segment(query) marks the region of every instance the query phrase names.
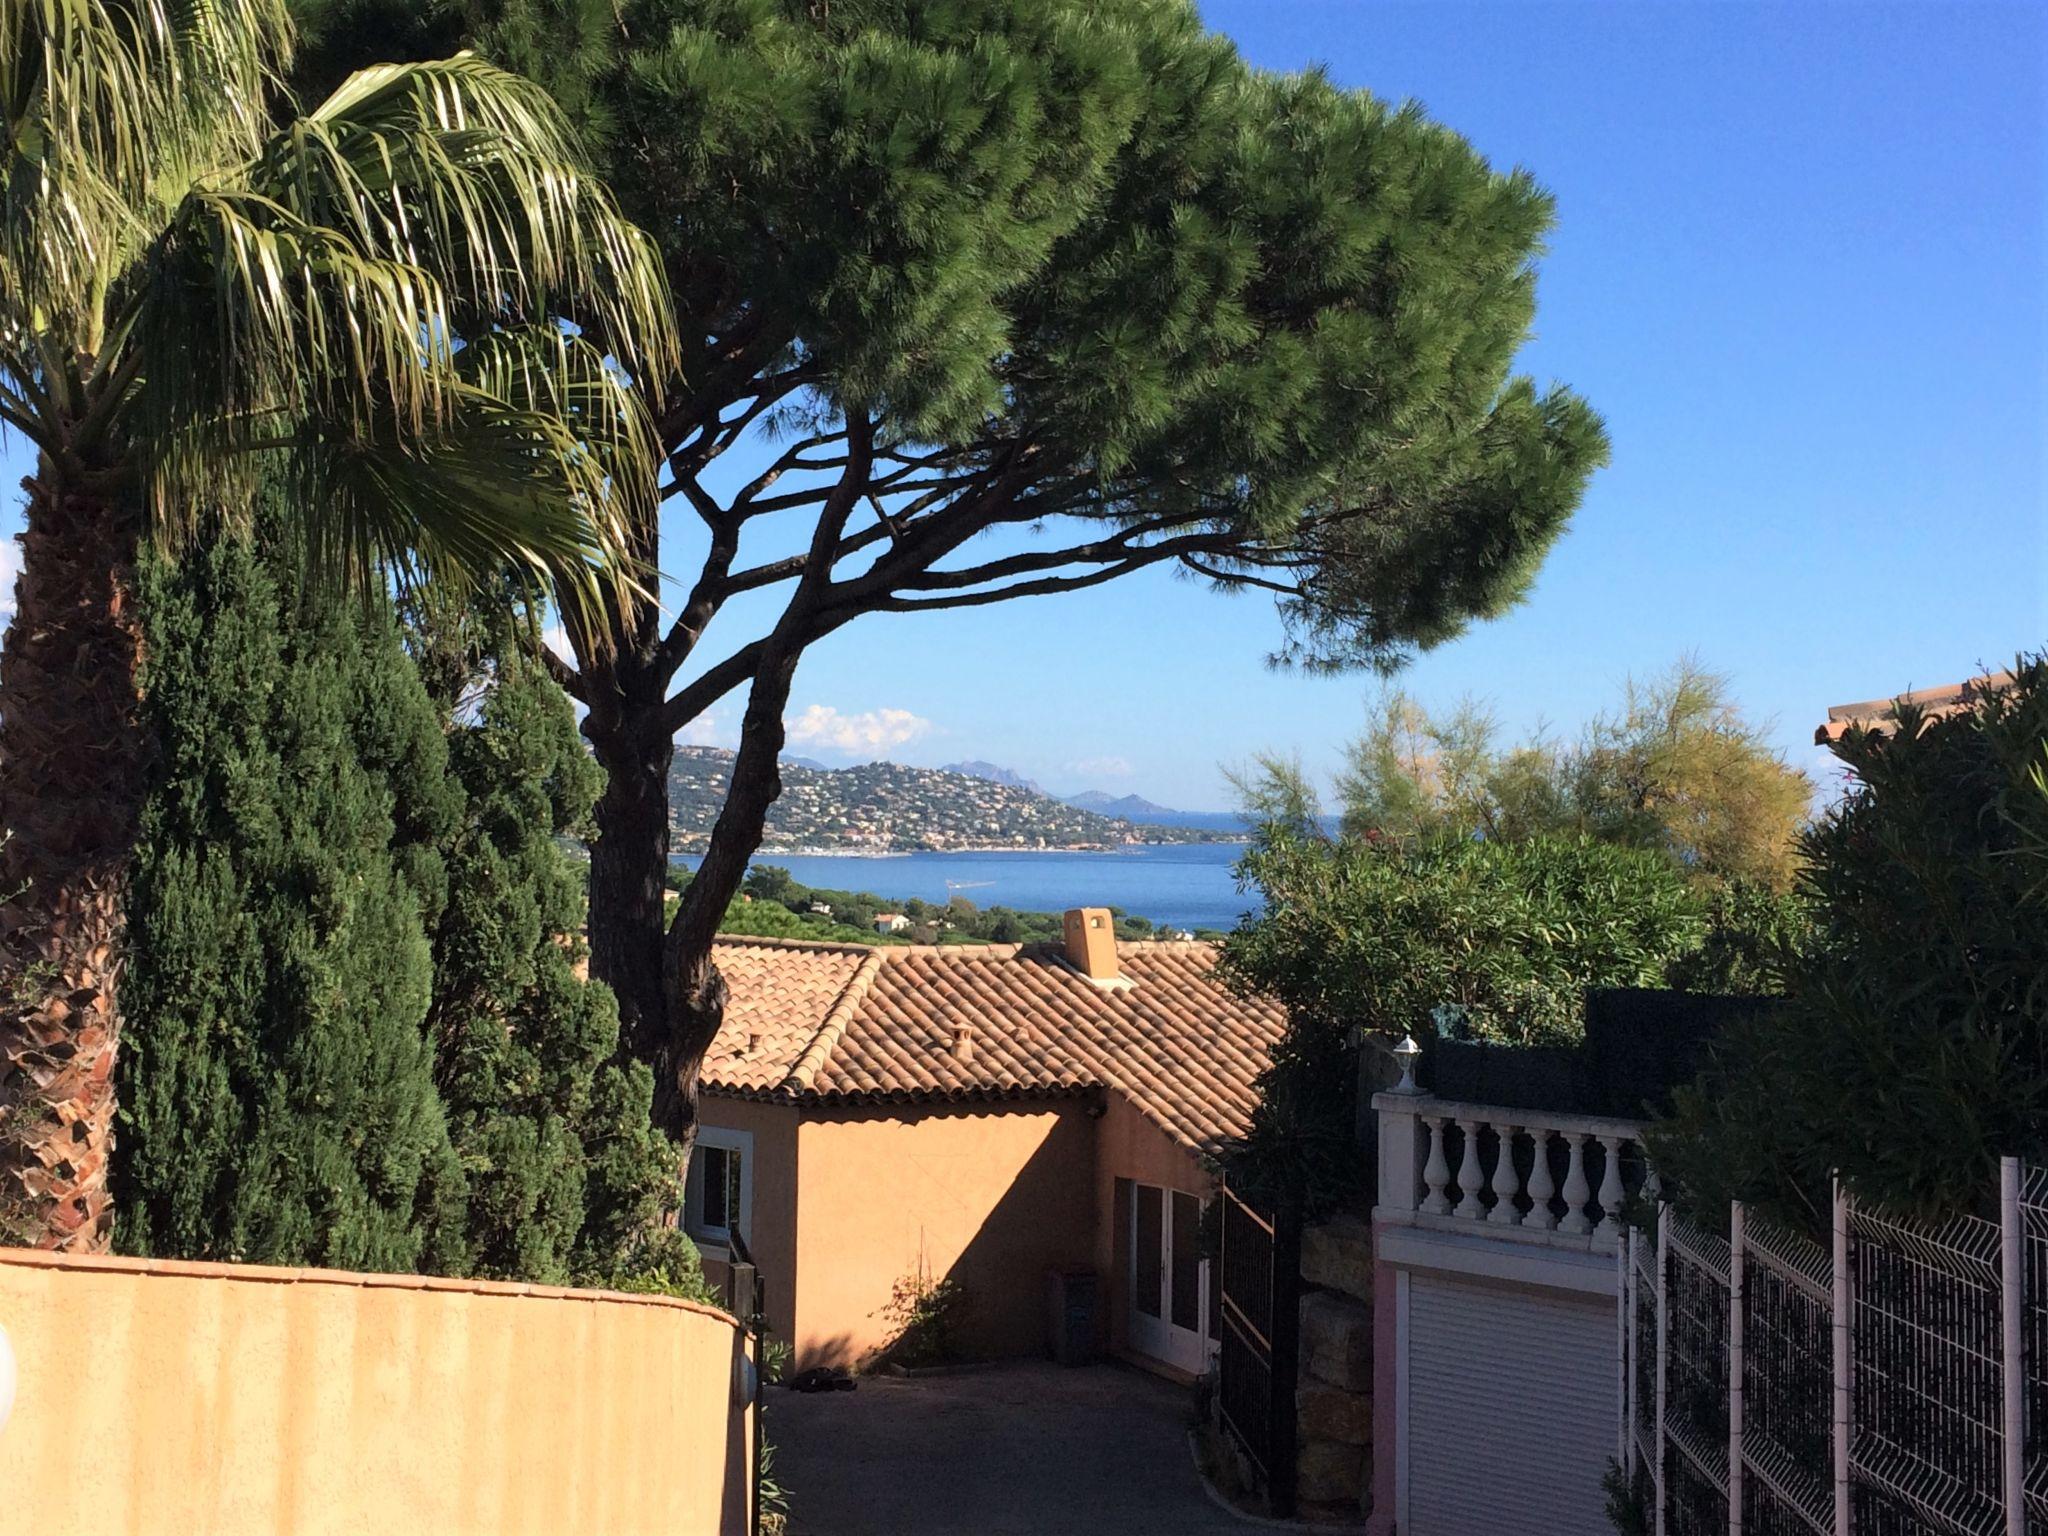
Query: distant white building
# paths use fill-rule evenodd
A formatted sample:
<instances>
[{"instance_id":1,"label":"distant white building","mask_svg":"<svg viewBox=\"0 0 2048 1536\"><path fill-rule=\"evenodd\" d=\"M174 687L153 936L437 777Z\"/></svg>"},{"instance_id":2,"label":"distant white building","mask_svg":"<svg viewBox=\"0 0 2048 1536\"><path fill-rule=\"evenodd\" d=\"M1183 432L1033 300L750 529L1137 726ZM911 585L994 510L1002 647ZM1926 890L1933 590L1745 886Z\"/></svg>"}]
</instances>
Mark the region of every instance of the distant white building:
<instances>
[{"instance_id":1,"label":"distant white building","mask_svg":"<svg viewBox=\"0 0 2048 1536\"><path fill-rule=\"evenodd\" d=\"M833 916L833 909L830 904L822 901L812 901L808 907L808 911L813 914L828 917Z\"/></svg>"},{"instance_id":2,"label":"distant white building","mask_svg":"<svg viewBox=\"0 0 2048 1536\"><path fill-rule=\"evenodd\" d=\"M874 921L875 931L884 934L893 934L910 926L910 920L903 914L890 912L876 914Z\"/></svg>"}]
</instances>

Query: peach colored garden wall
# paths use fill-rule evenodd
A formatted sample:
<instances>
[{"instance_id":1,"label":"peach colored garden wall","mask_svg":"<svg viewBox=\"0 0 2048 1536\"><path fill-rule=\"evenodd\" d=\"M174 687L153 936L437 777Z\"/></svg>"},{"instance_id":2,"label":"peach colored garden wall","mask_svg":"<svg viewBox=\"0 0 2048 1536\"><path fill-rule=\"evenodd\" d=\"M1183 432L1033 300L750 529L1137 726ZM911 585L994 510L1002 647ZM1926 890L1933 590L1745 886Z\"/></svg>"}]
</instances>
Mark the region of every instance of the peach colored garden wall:
<instances>
[{"instance_id":1,"label":"peach colored garden wall","mask_svg":"<svg viewBox=\"0 0 2048 1536\"><path fill-rule=\"evenodd\" d=\"M18 1401L0 1436L0 1522L11 1530L336 1536L390 1532L479 1533L739 1533L746 1529L748 1451L744 1416L732 1406L737 1330L724 1314L673 1299L326 1271L54 1256L0 1248L0 1317L18 1361Z\"/></svg>"},{"instance_id":2,"label":"peach colored garden wall","mask_svg":"<svg viewBox=\"0 0 2048 1536\"><path fill-rule=\"evenodd\" d=\"M1095 1129L1090 1096L1055 1101L909 1108L893 1111L806 1112L798 1131L796 1341L798 1366L857 1363L887 1343L891 1327L883 1315L893 1284L923 1261L931 1275L956 1278L968 1294L963 1350L981 1356L1036 1355L1048 1347L1046 1269L1092 1262L1095 1230Z\"/></svg>"}]
</instances>

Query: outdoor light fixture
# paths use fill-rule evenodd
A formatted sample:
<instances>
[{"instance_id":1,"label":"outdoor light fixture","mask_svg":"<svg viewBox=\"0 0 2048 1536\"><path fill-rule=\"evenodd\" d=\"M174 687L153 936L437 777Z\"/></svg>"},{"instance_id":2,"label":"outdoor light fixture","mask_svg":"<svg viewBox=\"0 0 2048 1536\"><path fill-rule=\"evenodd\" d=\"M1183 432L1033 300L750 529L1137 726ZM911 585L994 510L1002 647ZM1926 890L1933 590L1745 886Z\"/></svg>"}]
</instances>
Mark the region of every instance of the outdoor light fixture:
<instances>
[{"instance_id":1,"label":"outdoor light fixture","mask_svg":"<svg viewBox=\"0 0 2048 1536\"><path fill-rule=\"evenodd\" d=\"M17 1381L15 1358L5 1326L0 1326L0 1431L4 1431L15 1399Z\"/></svg>"},{"instance_id":2,"label":"outdoor light fixture","mask_svg":"<svg viewBox=\"0 0 2048 1536\"><path fill-rule=\"evenodd\" d=\"M1399 1094L1418 1095L1423 1091L1415 1081L1414 1070L1422 1051L1411 1035L1404 1035L1399 1044L1392 1048L1391 1053L1401 1072L1400 1080L1391 1091Z\"/></svg>"}]
</instances>

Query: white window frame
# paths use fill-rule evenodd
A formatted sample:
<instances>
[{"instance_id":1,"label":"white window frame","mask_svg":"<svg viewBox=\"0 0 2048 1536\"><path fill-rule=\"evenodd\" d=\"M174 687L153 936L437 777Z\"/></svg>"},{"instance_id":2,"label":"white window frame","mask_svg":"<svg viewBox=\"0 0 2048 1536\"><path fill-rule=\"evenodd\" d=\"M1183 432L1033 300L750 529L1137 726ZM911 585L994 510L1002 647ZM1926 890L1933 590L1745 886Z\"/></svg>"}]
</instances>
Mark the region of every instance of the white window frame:
<instances>
[{"instance_id":1,"label":"white window frame","mask_svg":"<svg viewBox=\"0 0 2048 1536\"><path fill-rule=\"evenodd\" d=\"M703 1160L695 1154L708 1148L737 1152L741 1161L737 1219L742 1235L752 1232L752 1193L754 1166L753 1137L751 1132L720 1127L699 1126L686 1180L683 1218L685 1230L703 1253L722 1259L728 1254L730 1227L706 1228L698 1224L695 1213L702 1211Z\"/></svg>"}]
</instances>

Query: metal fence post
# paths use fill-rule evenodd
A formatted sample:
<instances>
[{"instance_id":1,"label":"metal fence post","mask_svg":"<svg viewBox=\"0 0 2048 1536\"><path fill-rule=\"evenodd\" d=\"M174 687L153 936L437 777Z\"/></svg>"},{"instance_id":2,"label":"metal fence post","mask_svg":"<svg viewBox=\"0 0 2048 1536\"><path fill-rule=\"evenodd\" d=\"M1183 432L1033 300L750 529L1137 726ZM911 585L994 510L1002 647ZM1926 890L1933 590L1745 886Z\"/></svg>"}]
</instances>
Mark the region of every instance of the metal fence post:
<instances>
[{"instance_id":1,"label":"metal fence post","mask_svg":"<svg viewBox=\"0 0 2048 1536\"><path fill-rule=\"evenodd\" d=\"M1728 1402L1728 1462L1729 1536L1741 1536L1744 1528L1743 1489L1744 1473L1743 1440L1745 1345L1745 1255L1746 1215L1743 1203L1737 1200L1731 1204L1730 1223L1729 1397Z\"/></svg>"},{"instance_id":2,"label":"metal fence post","mask_svg":"<svg viewBox=\"0 0 2048 1536\"><path fill-rule=\"evenodd\" d=\"M1834 1503L1835 1536L1852 1536L1850 1478L1853 1397L1851 1376L1852 1366L1853 1291L1849 1259L1849 1199L1839 1179L1833 1183L1832 1222L1833 1302L1833 1391L1834 1407L1832 1436Z\"/></svg>"},{"instance_id":3,"label":"metal fence post","mask_svg":"<svg viewBox=\"0 0 2048 1536\"><path fill-rule=\"evenodd\" d=\"M2000 1226L2001 1230L2001 1350L2003 1374L2002 1492L2007 1536L2025 1536L2024 1481L2025 1426L2023 1310L2024 1292L2020 1162L2014 1157L2001 1158Z\"/></svg>"},{"instance_id":4,"label":"metal fence post","mask_svg":"<svg viewBox=\"0 0 2048 1536\"><path fill-rule=\"evenodd\" d=\"M1620 1367L1617 1462L1625 1477L1633 1475L1631 1448L1634 1398L1634 1374L1632 1358L1632 1283L1636 1233L1631 1224L1616 1246L1617 1274L1618 1356Z\"/></svg>"},{"instance_id":5,"label":"metal fence post","mask_svg":"<svg viewBox=\"0 0 2048 1536\"><path fill-rule=\"evenodd\" d=\"M1666 1425L1668 1362L1668 1304L1670 1256L1669 1233L1671 1208L1668 1203L1660 1203L1658 1214L1658 1249L1656 1257L1656 1340L1655 1419L1653 1482L1655 1502L1653 1536L1666 1536L1667 1505L1666 1498L1666 1464L1667 1456Z\"/></svg>"}]
</instances>

